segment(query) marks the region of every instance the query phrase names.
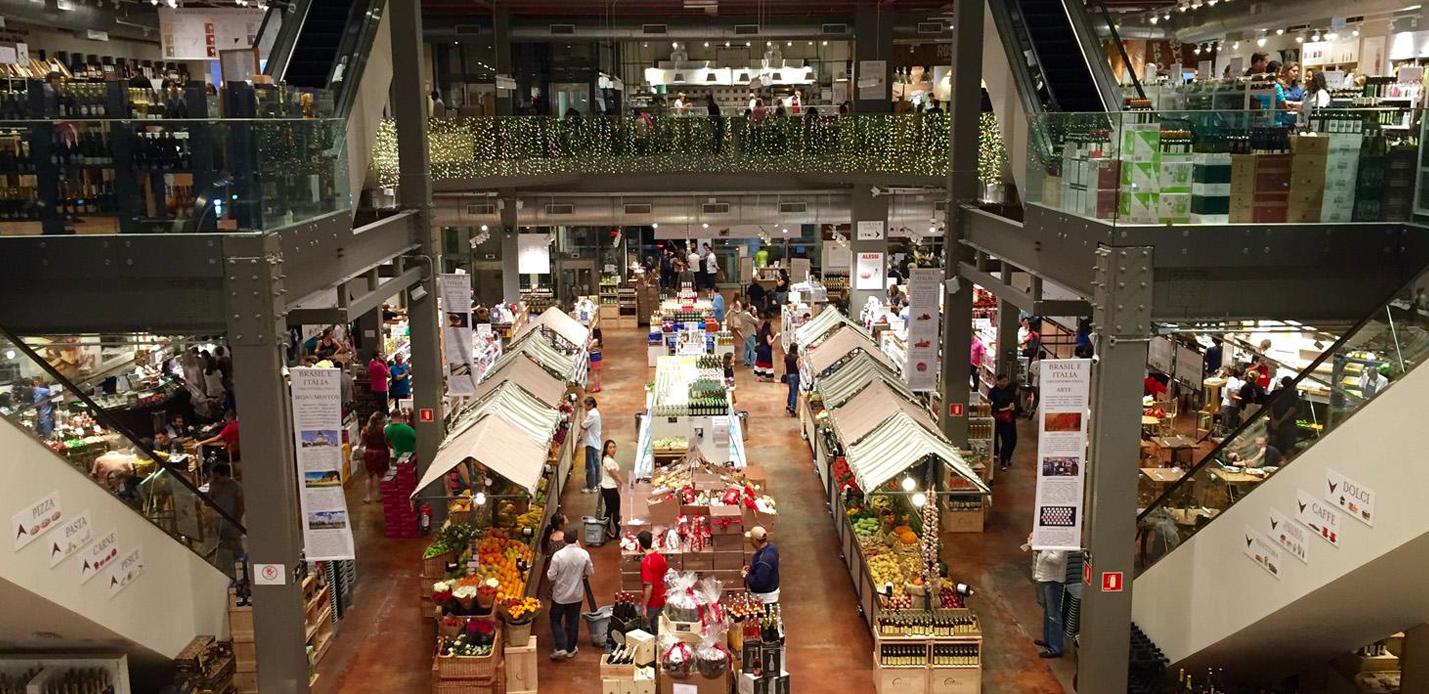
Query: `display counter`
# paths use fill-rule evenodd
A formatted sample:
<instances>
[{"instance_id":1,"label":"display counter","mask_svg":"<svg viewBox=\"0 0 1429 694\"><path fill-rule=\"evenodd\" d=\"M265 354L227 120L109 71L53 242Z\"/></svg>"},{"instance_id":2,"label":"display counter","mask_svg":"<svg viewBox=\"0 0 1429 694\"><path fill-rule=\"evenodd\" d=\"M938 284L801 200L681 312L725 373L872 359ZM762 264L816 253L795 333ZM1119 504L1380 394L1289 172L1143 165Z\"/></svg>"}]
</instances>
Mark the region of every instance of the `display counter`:
<instances>
[{"instance_id":1,"label":"display counter","mask_svg":"<svg viewBox=\"0 0 1429 694\"><path fill-rule=\"evenodd\" d=\"M737 468L746 467L742 427L738 415L733 409L731 391L724 378L719 356L668 356L659 358L655 378L647 393L646 414L640 421L635 472L636 478L653 476L658 463L677 453L681 455L697 449L705 458Z\"/></svg>"}]
</instances>

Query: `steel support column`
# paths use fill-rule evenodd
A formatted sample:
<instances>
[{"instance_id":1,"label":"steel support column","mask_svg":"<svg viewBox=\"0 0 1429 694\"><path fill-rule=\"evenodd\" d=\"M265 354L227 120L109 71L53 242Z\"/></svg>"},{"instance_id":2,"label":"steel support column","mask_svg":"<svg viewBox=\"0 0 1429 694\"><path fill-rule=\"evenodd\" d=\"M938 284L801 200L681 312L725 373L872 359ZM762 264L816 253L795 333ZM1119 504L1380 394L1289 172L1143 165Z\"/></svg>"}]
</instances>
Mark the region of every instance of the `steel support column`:
<instances>
[{"instance_id":1,"label":"steel support column","mask_svg":"<svg viewBox=\"0 0 1429 694\"><path fill-rule=\"evenodd\" d=\"M492 41L494 73L499 76L513 77L511 43L511 13L506 5L499 3L492 3L493 35ZM515 91L495 89L496 115L503 116L513 116L517 100Z\"/></svg>"},{"instance_id":2,"label":"steel support column","mask_svg":"<svg viewBox=\"0 0 1429 694\"><path fill-rule=\"evenodd\" d=\"M1126 692L1128 675L1134 552L1142 386L1150 334L1153 260L1151 247L1099 247L1094 283L1093 319L1097 338L1097 361L1093 369L1091 439L1085 511L1085 542L1093 574L1092 583L1085 592L1078 651L1079 692ZM1101 588L1107 572L1121 572L1118 592L1104 592Z\"/></svg>"},{"instance_id":3,"label":"steel support column","mask_svg":"<svg viewBox=\"0 0 1429 694\"><path fill-rule=\"evenodd\" d=\"M432 191L428 159L427 122L427 101L419 79L395 80L393 109L398 137L398 150L401 169L399 200L403 207L417 211L415 229L421 262L427 265L428 272L417 288L408 291L406 300L410 327L414 406L420 415L416 418L418 474L432 461L445 433L442 395L445 389L444 370L437 305L436 275L440 268L440 240L431 223ZM420 3L398 3L392 6L392 46L394 73L400 75L419 75L421 69L423 40ZM430 411L431 418L419 416Z\"/></svg>"},{"instance_id":4,"label":"steel support column","mask_svg":"<svg viewBox=\"0 0 1429 694\"><path fill-rule=\"evenodd\" d=\"M356 350L357 358L356 363L365 366L383 346L383 339L381 305L361 314L356 319L354 329L359 333L361 346ZM364 282L368 293L377 290L380 280L377 269L368 270L368 274L361 280L353 280L353 282ZM340 291L347 291L348 287L344 286Z\"/></svg>"},{"instance_id":5,"label":"steel support column","mask_svg":"<svg viewBox=\"0 0 1429 694\"><path fill-rule=\"evenodd\" d=\"M265 693L288 694L309 692L302 589L292 573L302 560L301 518L298 509L295 462L288 388L283 373L287 332L282 309L284 302L283 262L277 237L270 235L236 235L223 240L227 330L235 371L242 376L234 379L235 399L240 417L241 482L247 493L246 529L250 563L281 564L289 578L283 585L254 585L253 590L253 615L259 689Z\"/></svg>"},{"instance_id":6,"label":"steel support column","mask_svg":"<svg viewBox=\"0 0 1429 694\"><path fill-rule=\"evenodd\" d=\"M860 114L892 113L891 90L892 59L894 46L893 35L895 15L890 6L888 11L884 12L884 3L860 3L856 11L854 25L855 78L852 84L855 111ZM862 73L862 61L883 61L882 75L877 75L884 88L877 98L861 99L857 81L875 76Z\"/></svg>"},{"instance_id":7,"label":"steel support column","mask_svg":"<svg viewBox=\"0 0 1429 694\"><path fill-rule=\"evenodd\" d=\"M939 414L942 430L954 444L966 447L968 440L968 419L965 411L964 417L950 418L948 405L954 403L970 403L971 396L968 373L971 340L972 282L957 279L959 264L972 258L962 242L964 227L961 217L965 214L962 204L976 201L979 183L977 176L977 145L981 110L982 30L985 0L956 0L952 58L951 100L947 106L950 116L950 160L948 186L947 222L945 226L943 267L950 286L958 288L944 297L941 390L944 402Z\"/></svg>"},{"instance_id":8,"label":"steel support column","mask_svg":"<svg viewBox=\"0 0 1429 694\"><path fill-rule=\"evenodd\" d=\"M1011 302L999 299L996 327L997 344L996 357L996 369L998 375L1006 374L1015 381L1019 353L1018 336L1020 309Z\"/></svg>"},{"instance_id":9,"label":"steel support column","mask_svg":"<svg viewBox=\"0 0 1429 694\"><path fill-rule=\"evenodd\" d=\"M502 292L504 302L513 305L520 301L521 279L519 273L518 216L517 199L514 194L502 195L500 212L501 218L501 270Z\"/></svg>"}]
</instances>

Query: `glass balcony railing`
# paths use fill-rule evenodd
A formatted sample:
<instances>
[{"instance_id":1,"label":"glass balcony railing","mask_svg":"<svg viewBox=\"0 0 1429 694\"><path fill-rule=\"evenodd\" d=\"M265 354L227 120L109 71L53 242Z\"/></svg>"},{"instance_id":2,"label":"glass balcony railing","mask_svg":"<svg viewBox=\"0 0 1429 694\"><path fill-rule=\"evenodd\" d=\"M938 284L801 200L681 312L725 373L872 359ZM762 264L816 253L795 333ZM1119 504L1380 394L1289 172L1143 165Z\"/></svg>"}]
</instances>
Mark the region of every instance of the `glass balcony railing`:
<instances>
[{"instance_id":1,"label":"glass balcony railing","mask_svg":"<svg viewBox=\"0 0 1429 694\"><path fill-rule=\"evenodd\" d=\"M1241 405L1240 424L1192 469L1162 492L1139 516L1138 564L1145 570L1279 470L1294 463L1309 448L1429 358L1429 305L1421 294L1429 284L1429 271L1406 287L1398 297L1384 305L1345 334L1286 385L1268 394L1264 403Z\"/></svg>"},{"instance_id":2,"label":"glass balcony railing","mask_svg":"<svg viewBox=\"0 0 1429 694\"><path fill-rule=\"evenodd\" d=\"M757 121L741 117L668 116L508 117L432 118L429 124L430 169L436 180L569 174L716 173L835 174L895 174L936 177L947 176L949 123L946 113L890 115L767 117ZM399 172L395 127L390 121L383 124L375 143L374 166L383 185L396 184Z\"/></svg>"},{"instance_id":3,"label":"glass balcony railing","mask_svg":"<svg viewBox=\"0 0 1429 694\"><path fill-rule=\"evenodd\" d=\"M1285 111L1130 111L1118 113L1050 113L1033 116L1031 143L1050 143L1050 151L1036 145L1029 149L1024 196L1029 203L1116 225L1159 225L1390 222L1408 221L1417 210L1421 110L1408 108L1371 109L1320 109L1307 114Z\"/></svg>"},{"instance_id":4,"label":"glass balcony railing","mask_svg":"<svg viewBox=\"0 0 1429 694\"><path fill-rule=\"evenodd\" d=\"M24 461L25 466L68 464L177 541L225 573L233 575L235 558L244 553L244 535L233 479L219 479L219 463L232 466L228 449L198 446L202 434L182 427L173 437L164 429L142 439L121 423L119 412L142 408L171 395L178 383L159 374L151 382L125 377L127 392L86 394L62 375L85 350L81 345L53 342L35 349L0 328L0 417L37 439L54 454L53 460ZM17 451L8 451L7 457L13 459Z\"/></svg>"},{"instance_id":5,"label":"glass balcony railing","mask_svg":"<svg viewBox=\"0 0 1429 694\"><path fill-rule=\"evenodd\" d=\"M312 118L242 119L0 120L0 223L6 235L270 230L352 207L343 120Z\"/></svg>"}]
</instances>

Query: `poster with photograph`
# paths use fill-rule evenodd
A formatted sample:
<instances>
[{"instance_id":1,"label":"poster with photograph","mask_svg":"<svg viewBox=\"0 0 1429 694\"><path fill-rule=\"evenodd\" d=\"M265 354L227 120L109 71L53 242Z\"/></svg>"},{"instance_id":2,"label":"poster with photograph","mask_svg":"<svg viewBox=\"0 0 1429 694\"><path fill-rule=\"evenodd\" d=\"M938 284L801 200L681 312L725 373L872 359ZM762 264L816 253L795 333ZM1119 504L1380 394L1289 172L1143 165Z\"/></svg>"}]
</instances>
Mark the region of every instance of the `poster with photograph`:
<instances>
[{"instance_id":1,"label":"poster with photograph","mask_svg":"<svg viewBox=\"0 0 1429 694\"><path fill-rule=\"evenodd\" d=\"M476 372L474 364L471 304L472 294L470 276L463 274L441 274L438 278L438 288L440 293L447 369L447 391L449 395L464 396L473 394L476 389Z\"/></svg>"},{"instance_id":2,"label":"poster with photograph","mask_svg":"<svg viewBox=\"0 0 1429 694\"><path fill-rule=\"evenodd\" d=\"M303 522L305 554L309 561L354 559L355 551L341 478L342 459L340 370L297 366L290 370L292 410L300 504Z\"/></svg>"},{"instance_id":3,"label":"poster with photograph","mask_svg":"<svg viewBox=\"0 0 1429 694\"><path fill-rule=\"evenodd\" d=\"M1081 527L1083 519L1083 491L1085 478L1091 372L1091 359L1044 359L1040 366L1041 395L1038 410L1038 456L1035 509L1032 547L1039 550L1078 550L1081 546Z\"/></svg>"},{"instance_id":4,"label":"poster with photograph","mask_svg":"<svg viewBox=\"0 0 1429 694\"><path fill-rule=\"evenodd\" d=\"M884 277L884 254L880 252L859 252L857 256L855 271L856 275L854 285L855 289L862 290L882 291L886 289Z\"/></svg>"},{"instance_id":5,"label":"poster with photograph","mask_svg":"<svg viewBox=\"0 0 1429 694\"><path fill-rule=\"evenodd\" d=\"M941 330L939 299L943 280L943 270L938 268L917 268L912 270L908 288L909 304L909 320L903 377L910 389L915 392L927 392L937 390L940 372L939 349Z\"/></svg>"}]
</instances>

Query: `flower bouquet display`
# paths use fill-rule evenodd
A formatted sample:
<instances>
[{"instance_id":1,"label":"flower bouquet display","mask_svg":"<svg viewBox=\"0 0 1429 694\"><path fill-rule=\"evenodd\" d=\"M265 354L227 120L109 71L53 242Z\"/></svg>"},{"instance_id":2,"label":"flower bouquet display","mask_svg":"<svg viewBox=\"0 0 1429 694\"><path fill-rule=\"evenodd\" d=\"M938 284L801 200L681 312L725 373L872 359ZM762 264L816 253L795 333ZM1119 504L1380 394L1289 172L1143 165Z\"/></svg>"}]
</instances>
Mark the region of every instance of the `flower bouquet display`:
<instances>
[{"instance_id":1,"label":"flower bouquet display","mask_svg":"<svg viewBox=\"0 0 1429 694\"><path fill-rule=\"evenodd\" d=\"M467 619L455 635L442 634L438 639L435 668L439 679L482 679L491 677L495 671L496 657L499 647L499 638L493 621L481 619Z\"/></svg>"},{"instance_id":2,"label":"flower bouquet display","mask_svg":"<svg viewBox=\"0 0 1429 694\"><path fill-rule=\"evenodd\" d=\"M530 639L532 624L536 614L541 609L541 601L537 598L516 596L508 597L503 595L499 599L501 617L504 624L508 646L515 647L523 647L527 645Z\"/></svg>"}]
</instances>

